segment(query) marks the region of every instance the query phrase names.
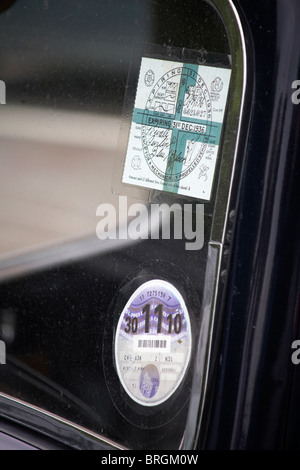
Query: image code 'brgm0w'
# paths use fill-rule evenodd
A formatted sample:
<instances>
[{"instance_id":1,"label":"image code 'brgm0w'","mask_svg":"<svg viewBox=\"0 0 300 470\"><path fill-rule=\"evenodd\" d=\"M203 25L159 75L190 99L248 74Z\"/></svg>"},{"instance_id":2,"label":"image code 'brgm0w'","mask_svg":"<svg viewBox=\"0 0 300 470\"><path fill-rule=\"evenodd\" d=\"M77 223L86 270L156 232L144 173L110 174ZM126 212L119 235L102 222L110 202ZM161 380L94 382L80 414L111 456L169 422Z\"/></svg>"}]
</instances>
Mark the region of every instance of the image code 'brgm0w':
<instances>
[{"instance_id":1,"label":"image code 'brgm0w'","mask_svg":"<svg viewBox=\"0 0 300 470\"><path fill-rule=\"evenodd\" d=\"M142 58L126 156L122 182L156 190L172 192L205 200L210 200L228 92L231 70L226 68L175 62L150 58Z\"/></svg>"},{"instance_id":2,"label":"image code 'brgm0w'","mask_svg":"<svg viewBox=\"0 0 300 470\"><path fill-rule=\"evenodd\" d=\"M115 360L118 376L123 387L129 396L138 404L149 407L158 405L164 402L173 395L184 378L190 360L192 343L190 320L186 305L183 298L177 289L168 282L158 279L153 279L142 284L132 295L121 313L116 331L115 348Z\"/></svg>"}]
</instances>

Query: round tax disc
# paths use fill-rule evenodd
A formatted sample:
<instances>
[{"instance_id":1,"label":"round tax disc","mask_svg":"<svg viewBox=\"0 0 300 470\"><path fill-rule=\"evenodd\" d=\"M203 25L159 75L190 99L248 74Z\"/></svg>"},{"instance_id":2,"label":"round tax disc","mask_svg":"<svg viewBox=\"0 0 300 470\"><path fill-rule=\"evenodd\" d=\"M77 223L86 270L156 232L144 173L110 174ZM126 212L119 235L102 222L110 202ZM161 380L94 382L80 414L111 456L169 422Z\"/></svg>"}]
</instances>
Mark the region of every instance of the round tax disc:
<instances>
[{"instance_id":1,"label":"round tax disc","mask_svg":"<svg viewBox=\"0 0 300 470\"><path fill-rule=\"evenodd\" d=\"M128 300L119 318L115 338L115 361L118 377L127 394L138 404L149 407L160 405L171 397L178 388L184 377L190 360L192 344L191 328L189 314L183 298L179 291L170 283L159 279L155 279L146 282L139 287Z\"/></svg>"}]
</instances>

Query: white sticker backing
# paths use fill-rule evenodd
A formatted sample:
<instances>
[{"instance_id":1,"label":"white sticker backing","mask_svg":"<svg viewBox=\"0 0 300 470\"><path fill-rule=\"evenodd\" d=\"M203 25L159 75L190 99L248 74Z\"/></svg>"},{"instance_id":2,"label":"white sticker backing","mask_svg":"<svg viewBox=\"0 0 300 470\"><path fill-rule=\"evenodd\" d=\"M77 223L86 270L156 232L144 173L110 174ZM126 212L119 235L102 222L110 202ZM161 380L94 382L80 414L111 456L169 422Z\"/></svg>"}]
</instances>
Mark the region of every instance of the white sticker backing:
<instances>
[{"instance_id":1,"label":"white sticker backing","mask_svg":"<svg viewBox=\"0 0 300 470\"><path fill-rule=\"evenodd\" d=\"M167 191L206 200L210 200L229 85L231 71L227 68L190 64L150 58L142 58L139 77L122 182L163 191Z\"/></svg>"},{"instance_id":2,"label":"white sticker backing","mask_svg":"<svg viewBox=\"0 0 300 470\"><path fill-rule=\"evenodd\" d=\"M123 387L129 396L136 402L145 406L156 406L166 401L176 390L183 379L190 360L192 343L191 330L189 315L183 298L177 289L169 283L158 278L147 282L140 286L130 298L120 316L115 337L115 358L117 373Z\"/></svg>"}]
</instances>

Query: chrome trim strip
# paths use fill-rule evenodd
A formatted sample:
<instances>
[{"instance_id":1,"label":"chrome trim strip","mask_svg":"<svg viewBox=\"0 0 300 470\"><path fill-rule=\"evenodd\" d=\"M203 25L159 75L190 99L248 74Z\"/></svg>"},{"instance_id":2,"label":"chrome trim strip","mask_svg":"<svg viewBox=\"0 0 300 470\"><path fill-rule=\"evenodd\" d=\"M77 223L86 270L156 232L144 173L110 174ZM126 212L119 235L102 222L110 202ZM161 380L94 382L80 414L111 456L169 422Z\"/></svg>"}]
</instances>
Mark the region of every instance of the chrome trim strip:
<instances>
[{"instance_id":1,"label":"chrome trim strip","mask_svg":"<svg viewBox=\"0 0 300 470\"><path fill-rule=\"evenodd\" d=\"M243 65L243 84L241 98L241 102L240 109L243 111L245 99L247 78L247 61L246 44L243 30L240 18L233 2L233 0L228 0L233 12L236 19L240 35L241 44L243 56L242 55ZM234 176L234 172L236 165L237 153L238 153L242 119L240 119L237 130L236 144L234 156L232 169L231 178L229 189L229 199L232 192L233 180ZM229 204L227 204L225 220L228 220L229 212ZM222 239L222 243L224 243L226 234L225 231L226 227L224 227L223 235Z\"/></svg>"},{"instance_id":2,"label":"chrome trim strip","mask_svg":"<svg viewBox=\"0 0 300 470\"><path fill-rule=\"evenodd\" d=\"M86 435L91 439L95 440L101 444L106 445L112 447L111 451L112 450L129 450L113 441L94 432L88 429L74 423L66 419L33 405L4 393L0 391L0 415L12 418L1 411L1 398L8 401L12 404L16 404L25 408L28 412L32 411L39 414L43 417L47 418L64 425L69 429L74 430L82 435ZM27 425L23 420L18 421L25 426ZM55 439L55 437L49 433L49 437ZM30 426L37 431L39 429L32 426Z\"/></svg>"},{"instance_id":3,"label":"chrome trim strip","mask_svg":"<svg viewBox=\"0 0 300 470\"><path fill-rule=\"evenodd\" d=\"M225 243L226 229L229 213L229 205L232 192L234 173L236 166L237 155L240 148L240 141L241 128L243 119L241 118L244 106L247 82L247 61L246 44L242 24L237 10L232 0L227 0L233 14L235 18L240 37L243 67L243 78L240 99L240 118L238 122L231 173L231 177L229 185L228 196L224 220L222 236L220 241L214 240L209 241L211 246L219 247L219 254L216 278L216 283L214 287L214 294L212 298L212 307L210 313L210 317L208 320L207 336L202 338L198 345L201 350L200 356L204 354L203 363L203 368L197 364L195 366L195 376L197 373L197 383L193 384L192 389L196 388L198 391L197 397L191 396L189 412L185 434L181 445L181 449L194 449L197 443L201 427L203 417L204 405L207 393L208 379L212 353L212 339L216 318L216 305L220 280L222 256ZM218 7L225 0L207 0L218 12L222 19L221 8ZM196 361L199 354L199 350L196 354ZM226 24L223 18L225 28ZM199 338L201 337L201 332Z\"/></svg>"}]
</instances>

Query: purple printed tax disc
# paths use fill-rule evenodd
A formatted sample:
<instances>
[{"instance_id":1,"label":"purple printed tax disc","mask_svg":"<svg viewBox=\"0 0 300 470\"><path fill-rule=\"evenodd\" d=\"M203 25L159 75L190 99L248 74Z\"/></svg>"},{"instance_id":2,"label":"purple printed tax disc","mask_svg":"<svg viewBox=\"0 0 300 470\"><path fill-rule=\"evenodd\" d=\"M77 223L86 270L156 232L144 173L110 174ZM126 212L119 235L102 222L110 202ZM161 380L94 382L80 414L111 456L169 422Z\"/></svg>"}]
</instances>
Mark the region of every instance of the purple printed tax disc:
<instances>
[{"instance_id":1,"label":"purple printed tax disc","mask_svg":"<svg viewBox=\"0 0 300 470\"><path fill-rule=\"evenodd\" d=\"M144 283L132 294L121 313L118 323L115 338L115 360L118 376L123 387L129 396L137 403L149 407L161 404L173 395L184 378L190 360L192 343L190 320L186 305L179 291L171 283L158 279L154 279Z\"/></svg>"}]
</instances>

